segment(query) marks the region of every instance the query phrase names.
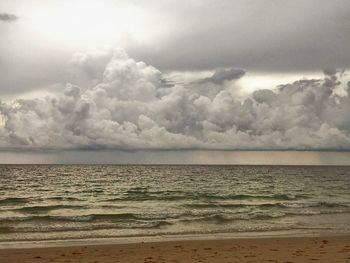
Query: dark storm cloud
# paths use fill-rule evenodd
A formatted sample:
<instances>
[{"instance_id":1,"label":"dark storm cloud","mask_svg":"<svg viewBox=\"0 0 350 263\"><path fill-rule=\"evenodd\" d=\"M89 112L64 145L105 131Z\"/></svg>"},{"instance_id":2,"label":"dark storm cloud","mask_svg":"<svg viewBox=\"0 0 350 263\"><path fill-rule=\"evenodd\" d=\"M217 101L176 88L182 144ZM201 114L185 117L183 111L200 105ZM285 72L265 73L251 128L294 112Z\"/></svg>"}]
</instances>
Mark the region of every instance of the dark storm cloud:
<instances>
[{"instance_id":1,"label":"dark storm cloud","mask_svg":"<svg viewBox=\"0 0 350 263\"><path fill-rule=\"evenodd\" d=\"M220 68L222 69L217 69L211 77L201 80L200 83L205 83L209 82L220 85L221 84L225 81L232 81L232 80L241 78L245 73L245 71L241 69L230 68L224 69L226 68Z\"/></svg>"},{"instance_id":2,"label":"dark storm cloud","mask_svg":"<svg viewBox=\"0 0 350 263\"><path fill-rule=\"evenodd\" d=\"M135 41L129 38L124 47L131 56L146 61L163 71L182 70L195 70L223 68L243 68L250 72L277 72L286 71L290 72L319 71L325 68L350 68L350 0L293 0L222 0L218 2L209 0L188 0L185 5L173 0L160 1L156 0L138 1L137 0L124 1L153 18L151 28L160 33L149 42L138 40L135 34ZM33 29L24 24L16 23L18 31L1 32L0 55L0 94L19 93L36 89L54 82L74 81L67 69L67 61L74 49L64 48L39 37L34 39L28 32L36 33ZM84 78L97 77L101 73L91 71L80 77L84 83ZM16 10L16 0L12 0L7 10ZM105 0L106 6L116 4L116 1ZM51 7L60 1L50 1ZM31 0L27 0L28 5L35 2ZM26 49L19 43L26 43ZM28 13L28 23L32 19ZM116 33L111 30L111 37ZM148 32L146 27L143 31Z\"/></svg>"},{"instance_id":3,"label":"dark storm cloud","mask_svg":"<svg viewBox=\"0 0 350 263\"><path fill-rule=\"evenodd\" d=\"M16 15L7 13L0 13L0 21L5 22L12 22L17 20L19 18Z\"/></svg>"},{"instance_id":4,"label":"dark storm cloud","mask_svg":"<svg viewBox=\"0 0 350 263\"><path fill-rule=\"evenodd\" d=\"M324 71L322 72L326 75L327 75L331 76L336 74L337 73L337 69L335 68L326 68L322 70Z\"/></svg>"},{"instance_id":5,"label":"dark storm cloud","mask_svg":"<svg viewBox=\"0 0 350 263\"><path fill-rule=\"evenodd\" d=\"M223 74L214 73L217 79L216 83L200 82L187 86L180 85L164 86L163 75L158 69L129 57L123 50L117 49L103 68L101 76L94 80L96 84L86 87L70 84L57 96L47 96L34 99L18 100L12 103L0 103L0 146L5 149L13 148L26 149L101 149L135 150L144 149L153 150L206 149L237 150L242 149L277 150L286 149L309 150L350 150L350 103L349 88L343 81L343 71L327 71L322 79L304 79L280 86L275 90L257 90L243 100L230 93L228 84L234 82L245 71L228 69L222 69ZM90 66L102 59L105 55L79 53L72 62L89 76L95 77L100 75L101 65L94 69Z\"/></svg>"},{"instance_id":6,"label":"dark storm cloud","mask_svg":"<svg viewBox=\"0 0 350 263\"><path fill-rule=\"evenodd\" d=\"M221 91L225 90L235 81L243 77L246 73L243 69L229 68L220 68L215 70L213 74L209 77L195 81L189 84L189 88L194 92L196 92L199 94L204 95L209 98L212 99Z\"/></svg>"},{"instance_id":7,"label":"dark storm cloud","mask_svg":"<svg viewBox=\"0 0 350 263\"><path fill-rule=\"evenodd\" d=\"M155 7L158 13L166 14L167 18L163 20L165 28L168 21L176 21L177 27L169 28L167 37L152 50L136 46L131 52L144 60L149 62L161 69L177 70L200 69L209 69L221 67L235 67L244 68L249 71L255 70L262 71L301 71L305 70L314 71L327 67L342 68L350 67L350 1L344 0L329 1L325 0L293 1L269 0L264 1L250 0L225 0L218 2L204 0L200 1L189 1L184 5L176 5L172 0Z\"/></svg>"}]
</instances>

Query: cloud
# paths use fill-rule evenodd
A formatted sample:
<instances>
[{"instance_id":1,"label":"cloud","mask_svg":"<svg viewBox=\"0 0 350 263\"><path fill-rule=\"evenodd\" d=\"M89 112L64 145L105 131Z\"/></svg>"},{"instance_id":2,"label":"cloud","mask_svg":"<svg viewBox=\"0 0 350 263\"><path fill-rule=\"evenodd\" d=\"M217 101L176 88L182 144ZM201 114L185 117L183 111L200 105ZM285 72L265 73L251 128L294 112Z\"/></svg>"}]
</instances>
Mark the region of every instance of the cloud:
<instances>
[{"instance_id":1,"label":"cloud","mask_svg":"<svg viewBox=\"0 0 350 263\"><path fill-rule=\"evenodd\" d=\"M7 13L0 13L0 21L5 22L13 22L17 20L19 18L16 15Z\"/></svg>"},{"instance_id":2,"label":"cloud","mask_svg":"<svg viewBox=\"0 0 350 263\"><path fill-rule=\"evenodd\" d=\"M194 92L198 94L203 95L211 99L213 99L220 91L225 90L229 91L233 93L238 89L235 90L232 84L237 80L241 78L245 75L245 71L243 69L229 68L220 68L215 70L213 74L209 77L198 80L193 82L189 84L189 88Z\"/></svg>"},{"instance_id":3,"label":"cloud","mask_svg":"<svg viewBox=\"0 0 350 263\"><path fill-rule=\"evenodd\" d=\"M172 0L163 1L153 0L144 1L126 0L115 1L105 0L103 6L120 10L120 6L126 6L126 10L138 10L129 23L123 24L133 32L126 32L125 40L117 41L120 28L111 23L108 35L112 38L105 46L122 45L131 56L151 64L161 71L189 71L210 70L218 68L242 68L251 73L273 73L287 72L303 75L319 71L325 67L336 68L350 68L350 1L346 0L323 1L317 0L301 0L285 1L267 0L263 1L251 0L221 0L219 4L210 0L192 1L185 5ZM52 30L47 26L38 28L38 20L48 16L47 8L54 13L62 7L59 1L40 2L32 0L20 1L1 1L4 10L20 15L26 9L25 23L19 23L15 30L9 30L1 22L0 63L0 96L7 96L34 91L51 84L70 81L76 83L77 79L69 77L67 63L72 52L94 46L101 41L83 41L82 45L76 43L76 38L62 39L59 20ZM84 74L76 74L82 87L96 84L95 80L101 77L108 56L102 56L97 64L102 66L99 71L89 70L95 66L89 62L91 58L81 58L85 64ZM86 4L82 1L74 1L73 8L85 10ZM90 0L92 6L101 6L97 0ZM98 31L99 23L93 28ZM54 15L50 20L59 19ZM80 34L85 32L77 32L77 39ZM99 54L90 54L87 56L96 56ZM22 43L26 43L25 50ZM101 28L104 33L106 28ZM135 25L141 23L140 27Z\"/></svg>"},{"instance_id":4,"label":"cloud","mask_svg":"<svg viewBox=\"0 0 350 263\"><path fill-rule=\"evenodd\" d=\"M156 1L147 1L147 5L150 5L158 16L164 15L159 19L165 21L161 26L167 29L167 35L154 45L154 49L135 46L132 54L155 65L162 70L187 70L210 69L221 67L242 67L250 72L257 71L317 71L324 67L343 68L350 68L350 57L349 46L350 36L349 32L350 24L350 2L346 0L325 1L313 0L278 1L274 0L257 1L253 0L223 0L218 4L208 0L193 1L187 5L178 5L171 1L165 1L161 4Z\"/></svg>"},{"instance_id":5,"label":"cloud","mask_svg":"<svg viewBox=\"0 0 350 263\"><path fill-rule=\"evenodd\" d=\"M201 80L200 83L205 83L210 82L219 85L223 83L225 81L231 81L235 79L238 79L244 76L245 75L245 71L241 69L229 68L220 68L222 69L217 69L211 77Z\"/></svg>"},{"instance_id":6,"label":"cloud","mask_svg":"<svg viewBox=\"0 0 350 263\"><path fill-rule=\"evenodd\" d=\"M342 72L327 71L323 79L305 79L281 86L273 90L257 90L245 99L238 98L229 91L235 80L243 76L244 71L230 68L217 70L211 77L188 86L180 85L165 85L162 73L158 69L143 62L132 59L122 49L116 49L106 61L106 55L78 54L72 62L80 69L75 71L86 76L85 70L93 81L86 86L79 84L68 84L60 94L33 99L17 100L11 103L0 103L0 146L4 149L12 148L25 149L150 149L176 150L181 149L219 149L223 150L254 149L291 149L308 150L325 149L350 150L350 100L348 84L342 82Z\"/></svg>"}]
</instances>

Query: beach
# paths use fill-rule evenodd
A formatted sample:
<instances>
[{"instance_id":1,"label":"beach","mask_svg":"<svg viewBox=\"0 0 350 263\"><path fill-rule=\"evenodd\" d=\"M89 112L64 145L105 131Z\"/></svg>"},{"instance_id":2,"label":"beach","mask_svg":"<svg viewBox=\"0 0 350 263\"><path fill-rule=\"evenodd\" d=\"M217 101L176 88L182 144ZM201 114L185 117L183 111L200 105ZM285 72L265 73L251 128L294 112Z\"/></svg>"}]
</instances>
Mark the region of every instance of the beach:
<instances>
[{"instance_id":1,"label":"beach","mask_svg":"<svg viewBox=\"0 0 350 263\"><path fill-rule=\"evenodd\" d=\"M254 263L292 263L303 262L350 263L350 1L226 0L222 1L196 0L184 1L70 0L0 0L0 263Z\"/></svg>"},{"instance_id":2,"label":"beach","mask_svg":"<svg viewBox=\"0 0 350 263\"><path fill-rule=\"evenodd\" d=\"M214 263L253 262L317 262L338 263L350 262L350 235L344 236L292 237L254 238L210 240L189 240L157 242L141 242L124 244L85 245L52 247L30 248L0 249L0 255L1 263L65 262L119 263L125 263L129 262L154 263L178 262L185 263L210 262Z\"/></svg>"}]
</instances>

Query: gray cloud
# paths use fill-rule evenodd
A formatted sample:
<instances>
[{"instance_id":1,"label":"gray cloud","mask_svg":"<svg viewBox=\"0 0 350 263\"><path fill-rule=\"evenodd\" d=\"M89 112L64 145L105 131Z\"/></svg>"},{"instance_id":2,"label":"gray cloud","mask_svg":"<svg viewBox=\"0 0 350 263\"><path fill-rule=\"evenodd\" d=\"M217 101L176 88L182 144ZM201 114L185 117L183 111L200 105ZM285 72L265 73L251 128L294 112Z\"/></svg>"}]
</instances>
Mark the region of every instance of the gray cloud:
<instances>
[{"instance_id":1,"label":"gray cloud","mask_svg":"<svg viewBox=\"0 0 350 263\"><path fill-rule=\"evenodd\" d=\"M210 0L192 1L182 4L172 0L159 1L155 0L142 1L130 0L113 1L105 0L106 7L120 4L131 5L151 20L147 20L150 31L158 32L154 38L144 41L140 41L137 34L129 39L108 44L122 45L131 56L150 63L163 72L175 70L195 70L225 68L243 68L250 72L292 72L319 71L324 68L350 68L350 2L346 0L296 0L292 1L284 0L222 0L218 3ZM30 91L57 82L78 81L67 69L67 62L72 51L79 50L51 39L42 39L43 36L33 37L37 32L37 28L33 27L33 18L36 14L28 7L40 5L33 0L21 1L4 1L3 9L20 14L22 8L28 10L25 23L16 23L16 30L8 30L4 27L0 28L1 32L0 55L0 95L7 95ZM85 75L76 73L82 86L88 85L87 81L101 77L102 71L85 71ZM113 25L109 35L117 35L118 27ZM53 8L61 2L53 0L47 5ZM92 67L86 57L85 67ZM97 64L105 62L103 57ZM24 50L22 43L27 43ZM140 31L148 32L147 28ZM41 12L39 7L36 12ZM92 0L88 2L100 2Z\"/></svg>"},{"instance_id":2,"label":"gray cloud","mask_svg":"<svg viewBox=\"0 0 350 263\"><path fill-rule=\"evenodd\" d=\"M231 81L235 79L238 79L244 76L245 75L245 71L241 69L229 68L220 68L222 69L217 69L211 77L201 80L200 83L204 83L209 82L219 85L223 83L225 81Z\"/></svg>"},{"instance_id":3,"label":"gray cloud","mask_svg":"<svg viewBox=\"0 0 350 263\"><path fill-rule=\"evenodd\" d=\"M264 1L252 0L224 0L219 3L207 0L191 1L185 5L177 5L171 0L152 8L159 14L164 14L164 27L168 27L168 34L163 41L157 44L155 49L150 48L146 49L137 45L133 48L129 48L131 54L150 62L160 69L176 70L209 69L220 67L242 67L249 71L312 71L319 70L325 67L344 68L350 67L350 54L349 50L350 36L350 2L346 0L327 1L323 0L311 0L307 1L299 0L291 1L269 0ZM159 1L151 1L150 5L154 4Z\"/></svg>"},{"instance_id":4,"label":"gray cloud","mask_svg":"<svg viewBox=\"0 0 350 263\"><path fill-rule=\"evenodd\" d=\"M323 72L325 75L332 76L337 74L337 69L335 68L327 68L323 69Z\"/></svg>"},{"instance_id":5,"label":"gray cloud","mask_svg":"<svg viewBox=\"0 0 350 263\"><path fill-rule=\"evenodd\" d=\"M230 83L234 81L233 74L213 74L228 81L213 83L196 83L189 87L180 85L164 86L162 74L158 69L129 57L123 50L117 49L104 67L93 68L87 65L94 65L93 60L100 61L104 54L92 56L88 54L79 57L89 57L89 63L76 59L80 74L91 76L95 80L85 87L72 84L68 84L63 92L58 96L48 96L35 99L17 100L12 103L0 103L0 146L4 149L14 148L25 149L45 149L49 148L80 149L217 149L223 150L254 149L298 149L302 150L321 149L350 150L350 98L347 83L342 84L342 73L326 74L323 79L306 79L279 86L277 90L259 90L254 92L246 99L238 99L229 92ZM232 72L228 69L222 72Z\"/></svg>"},{"instance_id":6,"label":"gray cloud","mask_svg":"<svg viewBox=\"0 0 350 263\"><path fill-rule=\"evenodd\" d=\"M215 70L213 74L209 77L195 81L189 84L189 88L194 92L198 94L204 95L212 100L221 90L227 90L232 91L231 87L233 82L243 77L246 73L243 69L229 68L220 68Z\"/></svg>"},{"instance_id":7,"label":"gray cloud","mask_svg":"<svg viewBox=\"0 0 350 263\"><path fill-rule=\"evenodd\" d=\"M0 13L0 21L5 22L13 22L17 20L19 18L16 15L7 13Z\"/></svg>"}]
</instances>

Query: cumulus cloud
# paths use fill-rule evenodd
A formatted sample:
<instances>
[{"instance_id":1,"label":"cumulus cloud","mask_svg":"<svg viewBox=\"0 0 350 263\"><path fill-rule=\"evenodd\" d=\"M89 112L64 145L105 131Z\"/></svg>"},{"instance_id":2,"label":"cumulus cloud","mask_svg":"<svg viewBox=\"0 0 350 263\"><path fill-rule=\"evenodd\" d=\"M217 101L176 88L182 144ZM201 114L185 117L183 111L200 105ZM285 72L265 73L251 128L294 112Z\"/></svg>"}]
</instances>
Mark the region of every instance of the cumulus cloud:
<instances>
[{"instance_id":1,"label":"cumulus cloud","mask_svg":"<svg viewBox=\"0 0 350 263\"><path fill-rule=\"evenodd\" d=\"M40 149L50 148L89 149L109 148L114 149L222 149L226 150L249 149L350 149L350 98L348 83L342 83L342 72L327 70L323 79L306 79L283 85L273 90L257 90L247 98L241 99L231 94L228 83L232 83L244 75L244 71L230 68L217 70L211 77L188 86L180 85L166 85L161 71L143 62L132 59L122 49L116 49L107 61L104 54L78 54L72 61L81 69L77 71L90 77L93 81L87 86L68 84L59 96L55 95L35 99L17 100L11 103L0 103L0 144L1 148Z\"/></svg>"},{"instance_id":2,"label":"cumulus cloud","mask_svg":"<svg viewBox=\"0 0 350 263\"><path fill-rule=\"evenodd\" d=\"M12 22L17 20L19 18L16 15L7 13L0 13L0 21L5 22Z\"/></svg>"}]
</instances>

